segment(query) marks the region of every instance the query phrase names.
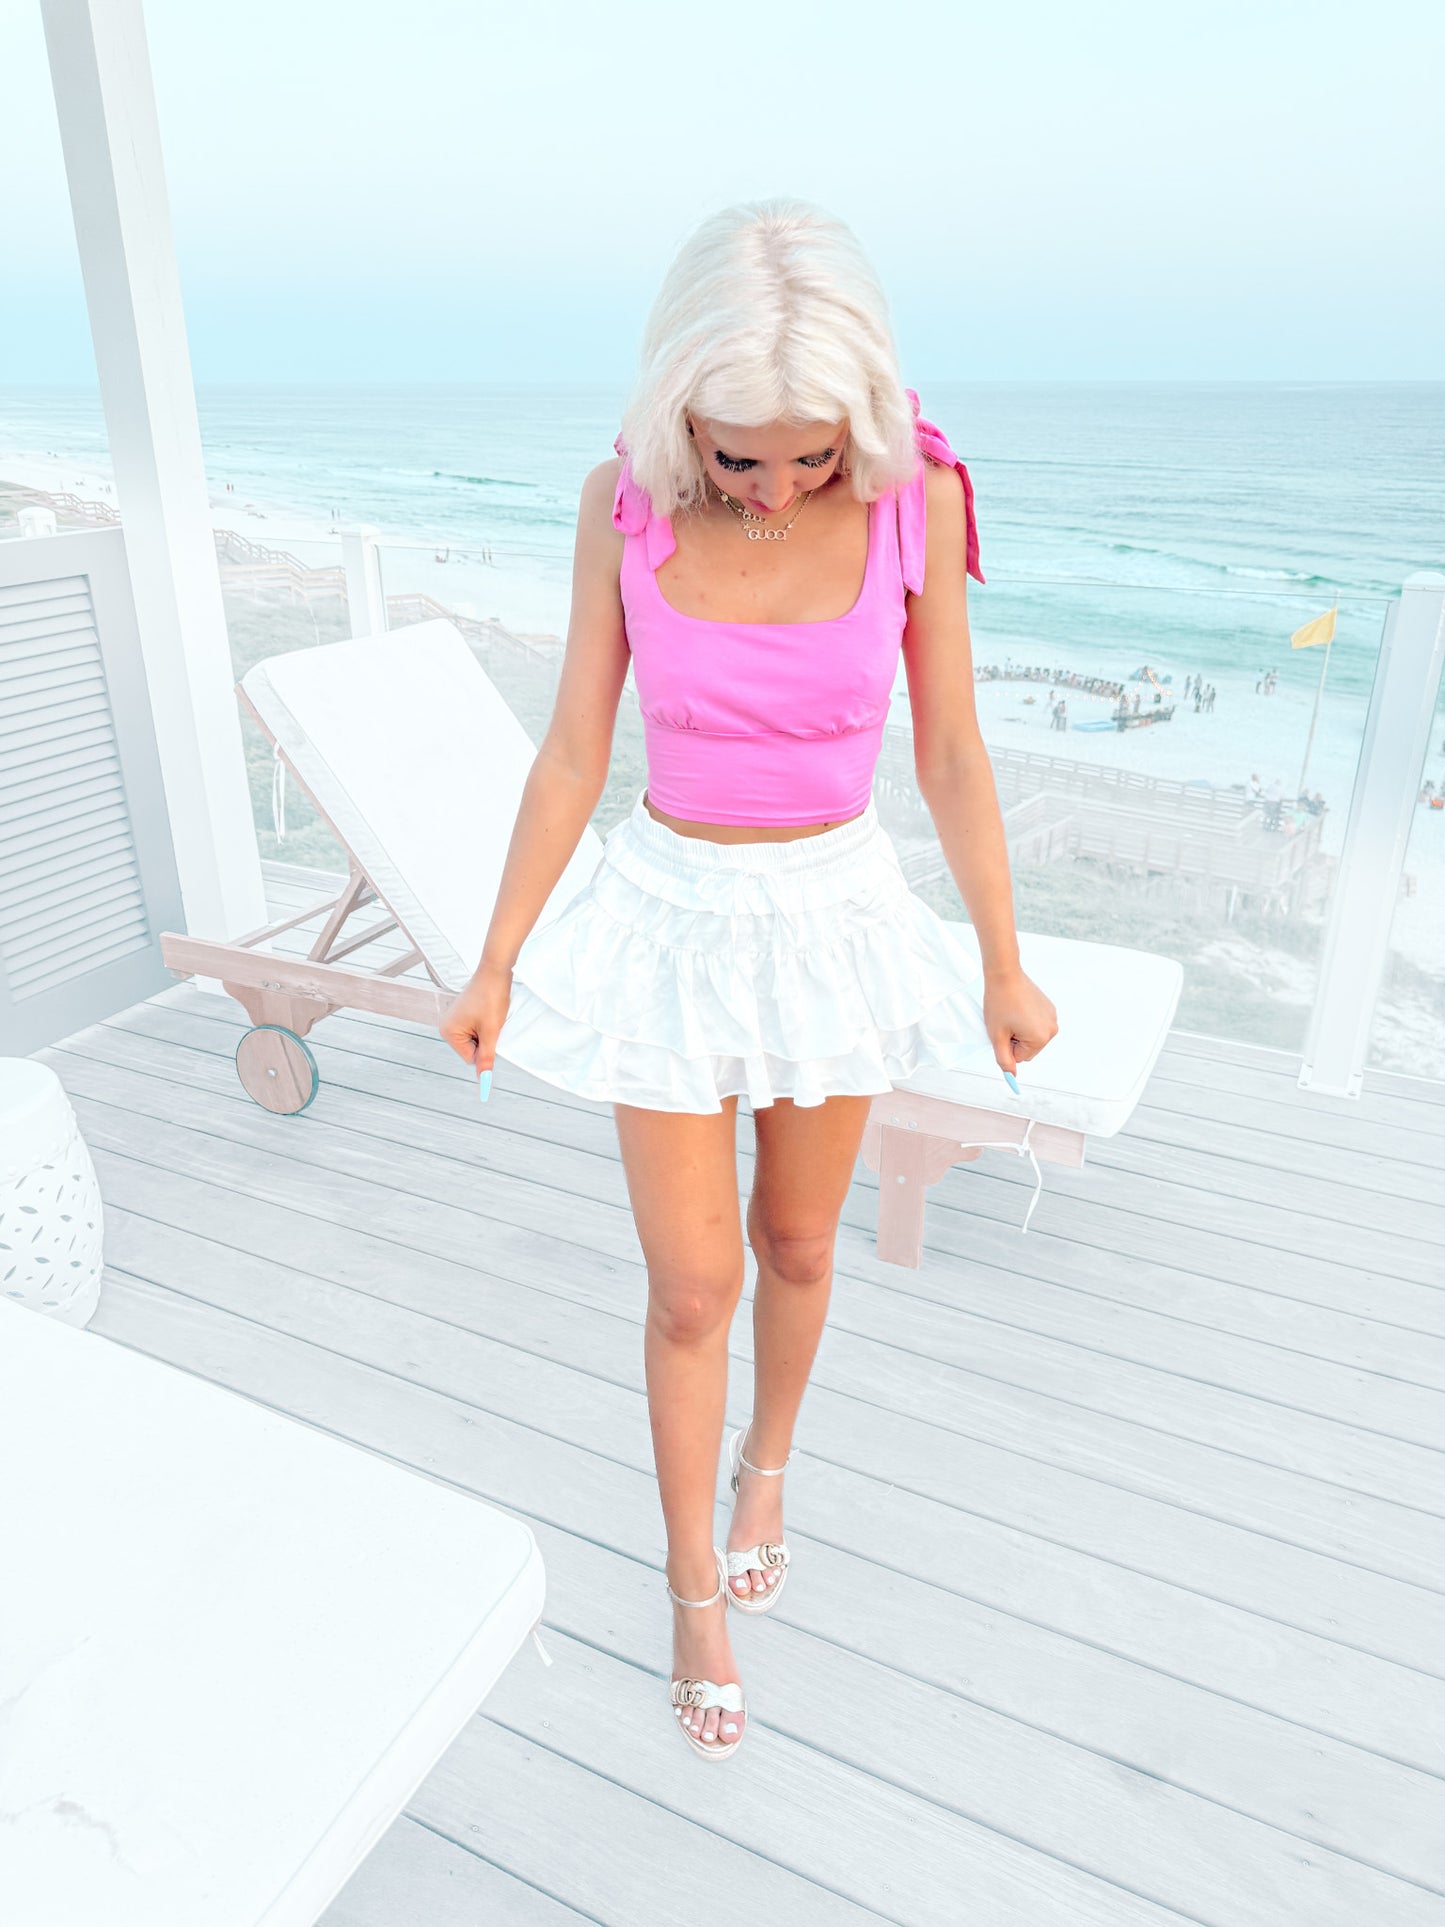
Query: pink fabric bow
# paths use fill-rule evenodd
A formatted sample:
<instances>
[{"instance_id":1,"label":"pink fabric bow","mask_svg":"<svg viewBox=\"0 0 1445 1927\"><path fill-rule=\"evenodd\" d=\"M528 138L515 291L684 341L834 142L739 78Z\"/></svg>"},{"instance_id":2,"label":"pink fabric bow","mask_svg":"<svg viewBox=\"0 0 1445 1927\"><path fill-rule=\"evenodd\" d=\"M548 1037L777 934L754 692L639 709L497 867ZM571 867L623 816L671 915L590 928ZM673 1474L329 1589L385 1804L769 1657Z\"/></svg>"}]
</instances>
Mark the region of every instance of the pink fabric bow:
<instances>
[{"instance_id":1,"label":"pink fabric bow","mask_svg":"<svg viewBox=\"0 0 1445 1927\"><path fill-rule=\"evenodd\" d=\"M905 389L915 418L915 435L918 448L922 454L937 463L954 467L961 477L964 492L966 519L966 571L982 584L985 580L981 570L973 486L965 464L953 451L941 429L921 415L921 406L916 390ZM922 553L910 558L907 551L911 545L905 540L904 574L907 586L917 594L922 586ZM921 481L908 490L911 495L916 488L918 503L922 503ZM919 520L916 532L921 541L924 528ZM917 586L909 576L916 572Z\"/></svg>"},{"instance_id":2,"label":"pink fabric bow","mask_svg":"<svg viewBox=\"0 0 1445 1927\"><path fill-rule=\"evenodd\" d=\"M648 568L655 572L674 551L676 545L670 519L653 513L649 496L633 479L625 445L620 433L614 443L614 451L623 458L614 499L613 526L625 534L644 535Z\"/></svg>"}]
</instances>

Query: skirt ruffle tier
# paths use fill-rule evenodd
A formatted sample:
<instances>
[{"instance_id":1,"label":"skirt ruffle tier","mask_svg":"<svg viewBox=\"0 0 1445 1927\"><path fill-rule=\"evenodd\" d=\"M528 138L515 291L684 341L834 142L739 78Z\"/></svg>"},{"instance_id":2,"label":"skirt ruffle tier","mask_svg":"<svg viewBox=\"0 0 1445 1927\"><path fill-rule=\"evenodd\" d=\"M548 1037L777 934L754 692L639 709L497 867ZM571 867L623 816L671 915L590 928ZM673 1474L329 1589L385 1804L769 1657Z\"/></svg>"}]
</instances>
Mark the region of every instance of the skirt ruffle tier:
<instances>
[{"instance_id":1,"label":"skirt ruffle tier","mask_svg":"<svg viewBox=\"0 0 1445 1927\"><path fill-rule=\"evenodd\" d=\"M829 831L780 842L721 843L679 835L646 812L641 791L630 816L611 827L594 875L552 921L529 934L515 962L510 1009L497 1043L497 1055L579 1097L669 1111L715 1114L729 1095L745 1095L755 1110L783 1097L810 1107L835 1094L882 1094L925 1067L978 1068L994 1057L981 1012L982 972L960 933L911 891L871 799L862 815Z\"/></svg>"}]
</instances>

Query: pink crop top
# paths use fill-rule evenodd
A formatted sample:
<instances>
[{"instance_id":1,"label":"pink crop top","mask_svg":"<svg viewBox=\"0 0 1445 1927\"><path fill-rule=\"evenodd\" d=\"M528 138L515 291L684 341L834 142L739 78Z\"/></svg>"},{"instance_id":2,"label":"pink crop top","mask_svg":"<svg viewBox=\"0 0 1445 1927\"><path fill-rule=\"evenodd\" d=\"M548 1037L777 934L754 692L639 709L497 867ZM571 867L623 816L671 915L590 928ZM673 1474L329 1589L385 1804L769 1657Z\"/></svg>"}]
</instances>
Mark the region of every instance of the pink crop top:
<instances>
[{"instance_id":1,"label":"pink crop top","mask_svg":"<svg viewBox=\"0 0 1445 1927\"><path fill-rule=\"evenodd\" d=\"M681 614L664 599L655 573L677 546L669 518L654 514L648 496L632 479L621 440L622 463L612 520L625 537L620 582L626 631L644 725L650 802L680 819L736 825L803 825L847 819L863 810L870 797L906 621L906 593L923 587L926 525L924 461L908 484L871 502L864 583L853 607L838 619L801 623L722 622ZM956 468L963 482L967 523L966 569L981 582L971 480L939 429L920 417L918 397L909 389L921 456Z\"/></svg>"}]
</instances>

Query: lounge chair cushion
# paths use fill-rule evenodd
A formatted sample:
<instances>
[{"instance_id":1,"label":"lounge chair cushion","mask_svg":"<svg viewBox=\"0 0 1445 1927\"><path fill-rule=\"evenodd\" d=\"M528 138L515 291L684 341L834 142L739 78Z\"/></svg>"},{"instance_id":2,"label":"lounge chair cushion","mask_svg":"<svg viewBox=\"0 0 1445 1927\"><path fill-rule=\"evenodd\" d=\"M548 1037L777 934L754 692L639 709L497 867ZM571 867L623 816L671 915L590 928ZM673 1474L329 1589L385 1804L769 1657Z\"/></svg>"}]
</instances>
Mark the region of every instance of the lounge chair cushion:
<instances>
[{"instance_id":1,"label":"lounge chair cushion","mask_svg":"<svg viewBox=\"0 0 1445 1927\"><path fill-rule=\"evenodd\" d=\"M460 989L480 955L524 785L536 753L533 744L453 623L439 618L377 636L295 651L254 664L241 685L293 769L444 985ZM589 823L537 921L538 929L552 920L592 875L601 857L601 839Z\"/></svg>"},{"instance_id":2,"label":"lounge chair cushion","mask_svg":"<svg viewBox=\"0 0 1445 1927\"><path fill-rule=\"evenodd\" d=\"M1182 988L1183 969L1177 960L1119 946L1020 932L1019 941L1022 967L1056 1005L1060 1031L1037 1058L1019 1067L1020 1097L1014 1098L999 1070L985 1062L979 1070L923 1070L897 1087L1104 1137L1119 1131L1138 1102L1168 1033ZM977 940L972 925L958 925L976 956Z\"/></svg>"}]
</instances>

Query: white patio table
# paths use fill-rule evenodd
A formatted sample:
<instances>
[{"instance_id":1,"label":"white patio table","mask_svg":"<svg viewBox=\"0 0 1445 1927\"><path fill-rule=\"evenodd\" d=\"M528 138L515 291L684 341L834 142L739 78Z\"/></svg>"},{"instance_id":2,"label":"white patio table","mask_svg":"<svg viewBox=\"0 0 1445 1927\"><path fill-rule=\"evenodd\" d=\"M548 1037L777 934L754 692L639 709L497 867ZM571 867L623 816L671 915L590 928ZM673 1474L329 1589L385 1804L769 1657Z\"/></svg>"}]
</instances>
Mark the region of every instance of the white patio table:
<instances>
[{"instance_id":1,"label":"white patio table","mask_svg":"<svg viewBox=\"0 0 1445 1927\"><path fill-rule=\"evenodd\" d=\"M0 1921L25 1927L311 1927L478 1706L539 1618L545 1589L541 1558L528 1526L451 1488L99 1335L0 1300Z\"/></svg>"}]
</instances>

